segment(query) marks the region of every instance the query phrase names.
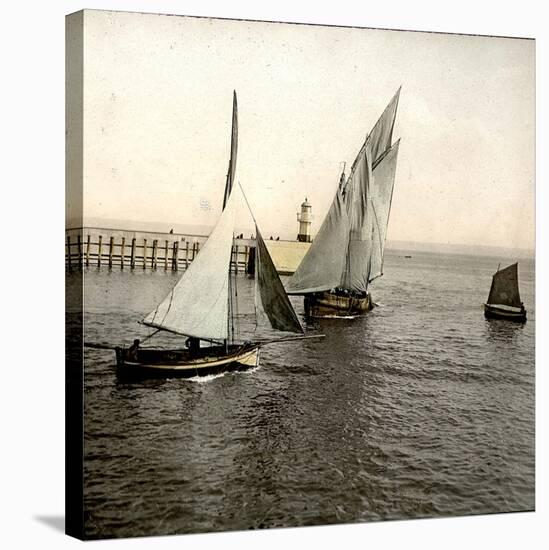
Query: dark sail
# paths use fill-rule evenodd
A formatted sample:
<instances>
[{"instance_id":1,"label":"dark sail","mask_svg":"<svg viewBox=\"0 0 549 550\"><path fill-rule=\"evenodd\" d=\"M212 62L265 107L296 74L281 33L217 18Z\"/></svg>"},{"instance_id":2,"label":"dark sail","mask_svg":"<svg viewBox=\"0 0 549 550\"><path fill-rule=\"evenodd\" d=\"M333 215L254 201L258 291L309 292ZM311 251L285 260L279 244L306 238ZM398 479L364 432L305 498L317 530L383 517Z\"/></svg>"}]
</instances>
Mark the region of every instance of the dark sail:
<instances>
[{"instance_id":1,"label":"dark sail","mask_svg":"<svg viewBox=\"0 0 549 550\"><path fill-rule=\"evenodd\" d=\"M237 100L236 91L233 91L233 114L232 123L231 146L231 151L224 195L223 205L223 209L225 208L227 201L232 189L236 166L238 142L238 119Z\"/></svg>"},{"instance_id":2,"label":"dark sail","mask_svg":"<svg viewBox=\"0 0 549 550\"><path fill-rule=\"evenodd\" d=\"M519 308L521 307L521 303L518 286L518 262L500 270L494 275L487 303L491 305L504 305Z\"/></svg>"},{"instance_id":3,"label":"dark sail","mask_svg":"<svg viewBox=\"0 0 549 550\"><path fill-rule=\"evenodd\" d=\"M259 229L256 224L256 294L256 308L258 320L266 316L273 328L282 331L303 333L303 330L281 282L279 276L273 263Z\"/></svg>"}]
</instances>

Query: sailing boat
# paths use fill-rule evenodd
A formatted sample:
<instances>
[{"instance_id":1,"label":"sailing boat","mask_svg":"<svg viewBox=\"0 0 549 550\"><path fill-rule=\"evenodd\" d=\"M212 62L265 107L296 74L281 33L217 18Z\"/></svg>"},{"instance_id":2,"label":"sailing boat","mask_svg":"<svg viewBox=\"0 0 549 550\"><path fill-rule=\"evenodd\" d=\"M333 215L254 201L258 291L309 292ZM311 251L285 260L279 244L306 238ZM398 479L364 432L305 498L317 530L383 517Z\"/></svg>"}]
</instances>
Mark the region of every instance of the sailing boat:
<instances>
[{"instance_id":1,"label":"sailing boat","mask_svg":"<svg viewBox=\"0 0 549 550\"><path fill-rule=\"evenodd\" d=\"M236 275L230 269L235 226L238 189L233 190L237 149L237 99L234 91L231 153L223 200L223 208L221 216L201 251L165 299L141 321L144 325L185 337L186 343L184 348L167 350L141 347L138 339L130 348L115 348L119 373L125 375L152 375L189 377L238 370L244 370L258 365L260 348L268 343L286 341L290 338L280 338L276 340L237 342L235 338L235 326L238 322ZM302 334L303 330L280 280L256 222L257 241L255 261L256 265L255 304L257 322L267 321L274 330Z\"/></svg>"},{"instance_id":2,"label":"sailing boat","mask_svg":"<svg viewBox=\"0 0 549 550\"><path fill-rule=\"evenodd\" d=\"M304 295L305 314L314 317L351 317L365 313L374 307L369 290L369 284L383 274L383 261L386 236L392 198L400 139L392 145L392 137L400 91L400 87L365 140L346 179L344 167L332 204L317 235L301 263L286 286L287 294Z\"/></svg>"},{"instance_id":3,"label":"sailing boat","mask_svg":"<svg viewBox=\"0 0 549 550\"><path fill-rule=\"evenodd\" d=\"M505 268L500 270L498 265L498 270L493 276L492 282L488 299L484 306L485 317L493 319L505 319L513 321L522 322L526 322L526 311L523 304L520 299L518 284L518 263L515 263Z\"/></svg>"}]
</instances>

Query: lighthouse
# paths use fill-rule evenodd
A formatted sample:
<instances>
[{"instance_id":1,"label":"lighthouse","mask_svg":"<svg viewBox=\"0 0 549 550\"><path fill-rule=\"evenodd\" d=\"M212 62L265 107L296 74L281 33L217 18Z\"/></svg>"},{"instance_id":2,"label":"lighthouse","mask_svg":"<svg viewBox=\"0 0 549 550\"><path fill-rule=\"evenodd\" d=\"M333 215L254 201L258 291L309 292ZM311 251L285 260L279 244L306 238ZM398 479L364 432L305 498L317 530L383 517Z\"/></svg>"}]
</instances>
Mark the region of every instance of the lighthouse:
<instances>
[{"instance_id":1,"label":"lighthouse","mask_svg":"<svg viewBox=\"0 0 549 550\"><path fill-rule=\"evenodd\" d=\"M297 219L299 222L299 232L297 238L298 242L311 242L311 226L313 217L311 211L312 208L306 197L305 200L301 205L301 212L297 214Z\"/></svg>"}]
</instances>

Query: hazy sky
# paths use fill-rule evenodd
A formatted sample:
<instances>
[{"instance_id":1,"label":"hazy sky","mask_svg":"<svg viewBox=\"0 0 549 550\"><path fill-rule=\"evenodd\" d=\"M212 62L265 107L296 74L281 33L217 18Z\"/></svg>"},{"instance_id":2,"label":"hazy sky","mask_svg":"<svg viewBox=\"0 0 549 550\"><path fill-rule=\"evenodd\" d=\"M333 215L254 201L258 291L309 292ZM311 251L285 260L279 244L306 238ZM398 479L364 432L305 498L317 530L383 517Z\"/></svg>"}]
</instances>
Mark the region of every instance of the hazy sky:
<instances>
[{"instance_id":1,"label":"hazy sky","mask_svg":"<svg viewBox=\"0 0 549 550\"><path fill-rule=\"evenodd\" d=\"M263 233L295 239L298 228L296 213L306 195L313 206L315 234L332 199L343 161L351 164L363 140L398 87L402 88L394 135L401 140L388 239L533 248L535 233L535 43L531 40L235 21L157 15L87 11L84 20L84 217L163 222L168 226L190 224L213 225L219 217L229 157L233 89L237 90L239 107L239 146L236 179L242 182Z\"/></svg>"}]
</instances>

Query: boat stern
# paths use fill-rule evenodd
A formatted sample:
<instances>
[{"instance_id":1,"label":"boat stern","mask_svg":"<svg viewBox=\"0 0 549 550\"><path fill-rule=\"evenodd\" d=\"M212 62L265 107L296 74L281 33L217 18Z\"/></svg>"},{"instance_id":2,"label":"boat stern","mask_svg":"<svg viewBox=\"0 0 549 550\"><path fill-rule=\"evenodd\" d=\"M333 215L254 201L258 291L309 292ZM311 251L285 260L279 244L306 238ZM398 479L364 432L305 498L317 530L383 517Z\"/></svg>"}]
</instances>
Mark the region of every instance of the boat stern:
<instances>
[{"instance_id":1,"label":"boat stern","mask_svg":"<svg viewBox=\"0 0 549 550\"><path fill-rule=\"evenodd\" d=\"M341 317L346 318L350 316L355 316L362 315L373 309L374 305L372 301L370 293L368 293L363 297L357 297L346 295L341 295L330 292L324 292L318 294L306 295L304 299L304 306L306 315L310 317Z\"/></svg>"},{"instance_id":2,"label":"boat stern","mask_svg":"<svg viewBox=\"0 0 549 550\"><path fill-rule=\"evenodd\" d=\"M259 366L260 352L260 347L254 347L254 348L239 355L239 356L236 360L236 362L246 368L251 368Z\"/></svg>"},{"instance_id":3,"label":"boat stern","mask_svg":"<svg viewBox=\"0 0 549 550\"><path fill-rule=\"evenodd\" d=\"M124 348L119 347L115 347L114 349L116 358L116 363L117 367L121 367L125 365L125 361L126 351Z\"/></svg>"}]
</instances>

